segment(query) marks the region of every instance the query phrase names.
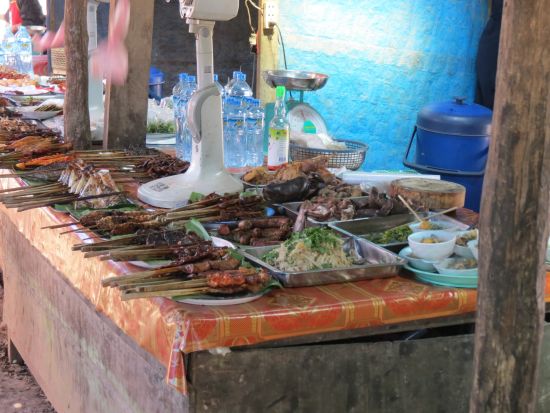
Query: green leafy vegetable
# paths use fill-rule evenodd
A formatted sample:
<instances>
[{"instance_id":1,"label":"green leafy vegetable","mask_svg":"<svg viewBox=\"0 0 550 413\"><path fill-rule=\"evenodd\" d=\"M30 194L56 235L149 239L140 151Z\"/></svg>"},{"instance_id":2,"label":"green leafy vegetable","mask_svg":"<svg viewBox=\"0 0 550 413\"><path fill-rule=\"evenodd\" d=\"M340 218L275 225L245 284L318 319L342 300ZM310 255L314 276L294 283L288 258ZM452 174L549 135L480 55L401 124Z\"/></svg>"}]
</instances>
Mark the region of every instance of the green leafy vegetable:
<instances>
[{"instance_id":1,"label":"green leafy vegetable","mask_svg":"<svg viewBox=\"0 0 550 413\"><path fill-rule=\"evenodd\" d=\"M147 133L176 133L176 129L175 125L173 121L168 121L156 120L158 121L153 121L148 124L147 127Z\"/></svg>"},{"instance_id":2,"label":"green leafy vegetable","mask_svg":"<svg viewBox=\"0 0 550 413\"><path fill-rule=\"evenodd\" d=\"M190 221L185 224L185 228L188 233L192 232L195 233L204 240L207 241L212 239L204 227L199 221L195 219L191 219Z\"/></svg>"},{"instance_id":3,"label":"green leafy vegetable","mask_svg":"<svg viewBox=\"0 0 550 413\"><path fill-rule=\"evenodd\" d=\"M192 192L190 196L189 201L190 203L194 203L199 201L203 199L205 196L204 194L196 192Z\"/></svg>"},{"instance_id":4,"label":"green leafy vegetable","mask_svg":"<svg viewBox=\"0 0 550 413\"><path fill-rule=\"evenodd\" d=\"M408 238L413 232L407 224L388 230L384 232L374 233L368 234L364 236L366 239L374 243L383 245L388 244L406 242Z\"/></svg>"}]
</instances>

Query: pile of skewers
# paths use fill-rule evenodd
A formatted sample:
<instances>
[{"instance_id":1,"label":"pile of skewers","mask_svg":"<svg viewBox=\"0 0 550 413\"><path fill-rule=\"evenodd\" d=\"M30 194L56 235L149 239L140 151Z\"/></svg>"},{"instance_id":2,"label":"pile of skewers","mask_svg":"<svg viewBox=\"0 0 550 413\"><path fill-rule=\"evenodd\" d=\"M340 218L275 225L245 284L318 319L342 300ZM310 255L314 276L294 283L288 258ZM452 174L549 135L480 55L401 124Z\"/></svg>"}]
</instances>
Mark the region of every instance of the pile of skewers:
<instances>
[{"instance_id":1,"label":"pile of skewers","mask_svg":"<svg viewBox=\"0 0 550 413\"><path fill-rule=\"evenodd\" d=\"M193 239L185 236L180 244L171 247L171 253L174 259L170 265L156 269L109 278L102 281L103 287L117 287L121 292L122 300L149 297L167 297L186 296L202 294L229 295L251 292L258 292L267 286L271 277L263 270L242 266L241 260L235 257L227 247L216 247L209 241L198 241L190 243Z\"/></svg>"},{"instance_id":2,"label":"pile of skewers","mask_svg":"<svg viewBox=\"0 0 550 413\"><path fill-rule=\"evenodd\" d=\"M91 208L107 208L122 203L125 199L107 170L98 170L89 165L71 163L65 170L58 182L45 185L12 188L0 190L0 201L8 208L16 208L20 211L41 207L74 202L74 209Z\"/></svg>"},{"instance_id":3,"label":"pile of skewers","mask_svg":"<svg viewBox=\"0 0 550 413\"><path fill-rule=\"evenodd\" d=\"M103 210L90 212L82 217L77 224L84 228L63 232L65 233L90 230L107 237L126 235L130 236L117 241L111 249L126 248L134 244L141 236L139 231L154 230L176 230L184 228L187 223L192 220L203 222L214 222L261 217L264 213L264 201L262 197L258 196L241 197L239 193L223 195L212 194L197 202L178 209L164 212ZM47 228L60 228L75 225L74 223L67 223ZM100 247L103 243L110 247L110 240L93 244Z\"/></svg>"},{"instance_id":4,"label":"pile of skewers","mask_svg":"<svg viewBox=\"0 0 550 413\"><path fill-rule=\"evenodd\" d=\"M283 216L241 220L235 225L223 224L218 227L218 235L243 245L258 246L262 246L277 245L286 240L292 234L292 221L289 217Z\"/></svg>"}]
</instances>

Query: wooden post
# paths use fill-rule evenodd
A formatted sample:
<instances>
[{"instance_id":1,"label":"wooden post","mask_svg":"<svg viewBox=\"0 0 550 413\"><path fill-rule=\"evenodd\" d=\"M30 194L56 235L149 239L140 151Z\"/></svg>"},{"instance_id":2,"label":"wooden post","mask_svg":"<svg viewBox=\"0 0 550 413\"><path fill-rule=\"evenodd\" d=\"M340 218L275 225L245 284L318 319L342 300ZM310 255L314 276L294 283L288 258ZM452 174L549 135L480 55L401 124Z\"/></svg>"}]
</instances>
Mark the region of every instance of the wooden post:
<instances>
[{"instance_id":1,"label":"wooden post","mask_svg":"<svg viewBox=\"0 0 550 413\"><path fill-rule=\"evenodd\" d=\"M91 138L88 102L88 44L87 21L87 0L65 0L65 52L67 65L65 107L71 110L64 110L64 129L66 140L73 142L75 149L87 149L91 144Z\"/></svg>"},{"instance_id":2,"label":"wooden post","mask_svg":"<svg viewBox=\"0 0 550 413\"><path fill-rule=\"evenodd\" d=\"M128 77L125 86L115 86L108 83L106 91L105 109L104 148L127 148L131 146L144 146L147 124L148 83L151 54L154 8L155 2L150 0L131 0L131 12L129 29L125 43L128 50L129 68ZM110 0L110 15L112 19L116 1Z\"/></svg>"},{"instance_id":3,"label":"wooden post","mask_svg":"<svg viewBox=\"0 0 550 413\"><path fill-rule=\"evenodd\" d=\"M480 277L476 331L474 384L470 402L470 412L535 412L544 311L544 254L548 232L550 176L550 54L548 30L550 26L550 0L507 0L504 4L492 137L481 212L480 256L479 269Z\"/></svg>"}]
</instances>

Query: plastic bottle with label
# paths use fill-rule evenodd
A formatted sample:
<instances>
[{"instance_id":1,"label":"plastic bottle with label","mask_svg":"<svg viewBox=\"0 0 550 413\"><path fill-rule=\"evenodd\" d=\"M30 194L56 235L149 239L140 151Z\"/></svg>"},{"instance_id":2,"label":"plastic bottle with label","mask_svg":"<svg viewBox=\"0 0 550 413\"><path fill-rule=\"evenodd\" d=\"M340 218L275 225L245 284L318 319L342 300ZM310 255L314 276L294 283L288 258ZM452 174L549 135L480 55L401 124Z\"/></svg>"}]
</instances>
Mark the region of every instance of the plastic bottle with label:
<instances>
[{"instance_id":1,"label":"plastic bottle with label","mask_svg":"<svg viewBox=\"0 0 550 413\"><path fill-rule=\"evenodd\" d=\"M279 169L288 163L289 159L289 135L290 137L289 124L286 115L286 111L285 96L286 90L284 86L278 86L276 89L276 100L274 110L274 115L269 125L268 156L268 170L275 170Z\"/></svg>"},{"instance_id":2,"label":"plastic bottle with label","mask_svg":"<svg viewBox=\"0 0 550 413\"><path fill-rule=\"evenodd\" d=\"M6 29L3 41L3 46L5 53L5 65L12 69L17 70L17 54L18 52L17 47L17 43L16 39L11 30L11 26L9 24Z\"/></svg>"},{"instance_id":3,"label":"plastic bottle with label","mask_svg":"<svg viewBox=\"0 0 550 413\"><path fill-rule=\"evenodd\" d=\"M246 165L249 166L255 167L263 165L264 158L263 153L263 136L265 117L265 113L261 106L261 103L259 99L252 99L246 113L245 130L246 128Z\"/></svg>"},{"instance_id":4,"label":"plastic bottle with label","mask_svg":"<svg viewBox=\"0 0 550 413\"><path fill-rule=\"evenodd\" d=\"M174 114L176 125L176 157L182 160L190 160L191 154L191 150L187 144L185 135L186 123L186 113L188 89L189 88L188 75L185 73L180 73L179 77L179 81L173 89L173 98Z\"/></svg>"},{"instance_id":5,"label":"plastic bottle with label","mask_svg":"<svg viewBox=\"0 0 550 413\"><path fill-rule=\"evenodd\" d=\"M19 72L30 75L34 74L32 58L32 41L30 36L27 30L24 26L21 26L18 31L15 37L17 45L18 53L18 68Z\"/></svg>"}]
</instances>

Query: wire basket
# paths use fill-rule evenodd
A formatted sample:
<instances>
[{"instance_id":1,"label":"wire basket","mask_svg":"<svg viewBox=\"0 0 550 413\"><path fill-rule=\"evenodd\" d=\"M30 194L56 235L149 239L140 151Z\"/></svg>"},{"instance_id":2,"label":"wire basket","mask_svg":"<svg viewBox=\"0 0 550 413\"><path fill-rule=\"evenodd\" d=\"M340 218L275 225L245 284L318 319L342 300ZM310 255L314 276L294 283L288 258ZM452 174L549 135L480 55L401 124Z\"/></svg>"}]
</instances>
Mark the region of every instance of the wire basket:
<instances>
[{"instance_id":1,"label":"wire basket","mask_svg":"<svg viewBox=\"0 0 550 413\"><path fill-rule=\"evenodd\" d=\"M347 149L343 150L336 150L309 148L290 143L289 150L290 158L294 161L298 161L324 155L330 156L328 167L335 168L345 167L350 170L356 170L361 167L365 159L368 149L368 145L359 142L346 140L338 140L337 142L345 143Z\"/></svg>"},{"instance_id":2,"label":"wire basket","mask_svg":"<svg viewBox=\"0 0 550 413\"><path fill-rule=\"evenodd\" d=\"M58 75L66 75L66 57L64 48L54 48L50 50L51 56L52 73Z\"/></svg>"}]
</instances>

